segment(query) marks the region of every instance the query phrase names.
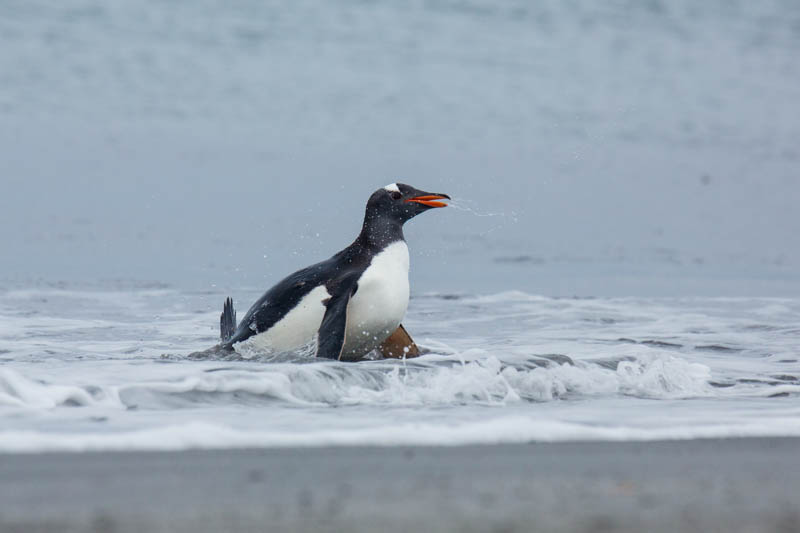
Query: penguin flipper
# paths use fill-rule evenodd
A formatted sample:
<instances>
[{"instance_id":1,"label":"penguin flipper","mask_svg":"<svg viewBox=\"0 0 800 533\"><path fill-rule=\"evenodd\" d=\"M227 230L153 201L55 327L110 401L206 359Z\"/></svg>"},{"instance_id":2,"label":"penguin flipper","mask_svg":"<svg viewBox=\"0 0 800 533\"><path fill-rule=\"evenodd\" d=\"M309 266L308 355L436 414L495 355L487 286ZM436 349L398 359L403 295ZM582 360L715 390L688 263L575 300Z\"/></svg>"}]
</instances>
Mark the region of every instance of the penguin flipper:
<instances>
[{"instance_id":1,"label":"penguin flipper","mask_svg":"<svg viewBox=\"0 0 800 533\"><path fill-rule=\"evenodd\" d=\"M326 311L318 331L316 357L339 360L346 340L347 318L347 309L350 299L355 293L357 289L357 275L350 275L338 283L331 296L326 303Z\"/></svg>"},{"instance_id":2,"label":"penguin flipper","mask_svg":"<svg viewBox=\"0 0 800 533\"><path fill-rule=\"evenodd\" d=\"M398 328L377 348L384 358L412 358L420 356L421 354L419 349L402 324L400 324Z\"/></svg>"}]
</instances>

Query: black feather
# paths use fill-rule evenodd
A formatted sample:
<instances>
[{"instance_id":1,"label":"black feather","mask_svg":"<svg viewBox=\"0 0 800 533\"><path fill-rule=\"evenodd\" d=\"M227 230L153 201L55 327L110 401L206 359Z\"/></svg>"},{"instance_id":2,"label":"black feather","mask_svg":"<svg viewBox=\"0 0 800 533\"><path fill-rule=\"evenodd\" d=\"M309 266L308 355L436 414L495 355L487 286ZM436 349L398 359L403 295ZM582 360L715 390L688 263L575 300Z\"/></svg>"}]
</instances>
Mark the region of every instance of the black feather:
<instances>
[{"instance_id":1,"label":"black feather","mask_svg":"<svg viewBox=\"0 0 800 533\"><path fill-rule=\"evenodd\" d=\"M230 297L225 300L223 311L220 316L220 334L222 343L226 343L233 335L236 329L236 312L234 308L232 299Z\"/></svg>"}]
</instances>

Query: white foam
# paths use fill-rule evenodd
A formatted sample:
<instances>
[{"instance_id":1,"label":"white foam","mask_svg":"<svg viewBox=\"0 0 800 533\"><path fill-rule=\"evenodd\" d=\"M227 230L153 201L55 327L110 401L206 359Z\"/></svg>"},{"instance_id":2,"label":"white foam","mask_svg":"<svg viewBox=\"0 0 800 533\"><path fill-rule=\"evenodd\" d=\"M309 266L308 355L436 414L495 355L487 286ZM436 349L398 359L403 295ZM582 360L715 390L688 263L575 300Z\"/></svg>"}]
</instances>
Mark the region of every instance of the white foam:
<instances>
[{"instance_id":1,"label":"white foam","mask_svg":"<svg viewBox=\"0 0 800 533\"><path fill-rule=\"evenodd\" d=\"M409 361L377 361L355 364L316 360L308 354L264 357L256 351L231 359L196 361L181 356L215 342L218 310L197 314L197 305L169 295L153 293L98 300L78 295L49 295L50 303L64 298L48 315L14 311L37 306L42 294L17 292L7 299L0 293L0 451L217 448L256 446L455 444L573 440L640 440L670 438L797 435L800 416L800 378L797 365L800 301L785 299L555 299L512 291L488 296L414 299L404 323L418 342L437 352ZM172 306L170 313L163 313L166 298Z\"/></svg>"},{"instance_id":2,"label":"white foam","mask_svg":"<svg viewBox=\"0 0 800 533\"><path fill-rule=\"evenodd\" d=\"M516 402L627 395L642 398L670 399L708 396L716 393L708 384L710 373L707 367L670 356L652 356L633 361L621 361L615 370L589 363L564 364L526 369L507 366L494 356L480 357L474 353L465 355L473 360L453 365L435 364L442 359L424 357L412 363L380 362L353 365L316 362L309 364L271 364L257 370L222 369L211 373L201 372L185 377L132 382L128 379L102 386L93 386L94 395L79 385L36 381L8 369L0 370L0 404L35 409L49 409L63 405L93 405L112 397L121 410L140 403L144 396L152 408L175 404L177 398L194 392L206 397L201 403L215 404L229 401L224 395L229 393L246 394L298 405L340 405L443 407L458 405L501 405Z\"/></svg>"},{"instance_id":3,"label":"white foam","mask_svg":"<svg viewBox=\"0 0 800 533\"><path fill-rule=\"evenodd\" d=\"M48 409L65 405L86 405L94 403L94 399L85 389L76 386L66 385L47 384L31 380L8 368L0 369L0 406L25 407L43 409Z\"/></svg>"},{"instance_id":4,"label":"white foam","mask_svg":"<svg viewBox=\"0 0 800 533\"><path fill-rule=\"evenodd\" d=\"M267 429L243 430L220 424L200 422L118 433L91 433L79 434L26 431L0 431L0 452L91 451L166 450L245 448L264 447L378 446L452 446L476 444L583 441L638 441L769 436L800 436L800 428L795 417L768 416L742 424L681 425L666 427L637 428L624 425L602 426L561 421L533 416L509 416L474 422L450 425L422 423L408 423L344 430L272 431Z\"/></svg>"}]
</instances>

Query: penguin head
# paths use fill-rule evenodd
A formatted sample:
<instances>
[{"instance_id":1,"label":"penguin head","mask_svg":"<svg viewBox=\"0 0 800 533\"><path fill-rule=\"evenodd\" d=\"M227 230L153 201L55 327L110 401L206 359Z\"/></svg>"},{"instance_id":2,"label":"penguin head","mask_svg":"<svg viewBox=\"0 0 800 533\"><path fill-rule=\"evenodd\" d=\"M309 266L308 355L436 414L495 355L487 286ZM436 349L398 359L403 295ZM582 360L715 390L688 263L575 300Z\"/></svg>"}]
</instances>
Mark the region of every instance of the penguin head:
<instances>
[{"instance_id":1,"label":"penguin head","mask_svg":"<svg viewBox=\"0 0 800 533\"><path fill-rule=\"evenodd\" d=\"M393 183L374 192L367 203L367 210L368 216L385 217L402 224L419 214L434 208L447 207L446 203L439 201L451 199L445 194L426 192L405 184Z\"/></svg>"}]
</instances>

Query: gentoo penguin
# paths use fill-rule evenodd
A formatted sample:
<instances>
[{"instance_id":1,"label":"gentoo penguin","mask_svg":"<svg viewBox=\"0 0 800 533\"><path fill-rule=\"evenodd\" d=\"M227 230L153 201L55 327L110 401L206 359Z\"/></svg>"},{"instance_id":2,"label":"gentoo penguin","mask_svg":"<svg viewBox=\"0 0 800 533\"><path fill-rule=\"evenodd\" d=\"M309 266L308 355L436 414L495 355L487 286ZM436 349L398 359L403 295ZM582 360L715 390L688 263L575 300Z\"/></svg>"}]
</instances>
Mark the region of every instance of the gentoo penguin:
<instances>
[{"instance_id":1,"label":"gentoo penguin","mask_svg":"<svg viewBox=\"0 0 800 533\"><path fill-rule=\"evenodd\" d=\"M445 194L428 193L405 184L393 183L374 192L368 200L362 230L353 243L328 259L295 272L276 284L254 303L238 326L231 298L226 299L220 319L221 349L231 351L236 344L249 339L257 347L274 352L294 351L316 342L316 357L355 362L378 347L387 358L418 354L416 347L401 324L409 302L409 255L403 232L404 223L427 210L447 206L440 200L451 199Z\"/></svg>"}]
</instances>

